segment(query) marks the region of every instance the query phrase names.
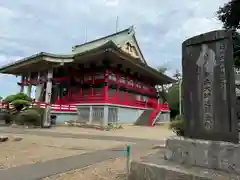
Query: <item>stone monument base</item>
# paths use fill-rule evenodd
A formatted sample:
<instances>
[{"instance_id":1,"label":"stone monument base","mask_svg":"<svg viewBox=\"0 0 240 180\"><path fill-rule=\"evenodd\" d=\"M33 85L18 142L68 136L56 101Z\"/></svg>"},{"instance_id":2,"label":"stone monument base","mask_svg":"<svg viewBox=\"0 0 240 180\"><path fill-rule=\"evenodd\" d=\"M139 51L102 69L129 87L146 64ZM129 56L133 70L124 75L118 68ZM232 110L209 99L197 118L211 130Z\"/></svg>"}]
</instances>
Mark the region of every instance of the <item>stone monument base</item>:
<instances>
[{"instance_id":1,"label":"stone monument base","mask_svg":"<svg viewBox=\"0 0 240 180\"><path fill-rule=\"evenodd\" d=\"M131 168L129 180L181 180L195 180L199 179L204 180L240 180L240 145L226 142L208 141L184 138L182 137L172 137L166 140L166 148L160 150L156 153L149 156L145 157L140 161L135 161L131 163Z\"/></svg>"}]
</instances>

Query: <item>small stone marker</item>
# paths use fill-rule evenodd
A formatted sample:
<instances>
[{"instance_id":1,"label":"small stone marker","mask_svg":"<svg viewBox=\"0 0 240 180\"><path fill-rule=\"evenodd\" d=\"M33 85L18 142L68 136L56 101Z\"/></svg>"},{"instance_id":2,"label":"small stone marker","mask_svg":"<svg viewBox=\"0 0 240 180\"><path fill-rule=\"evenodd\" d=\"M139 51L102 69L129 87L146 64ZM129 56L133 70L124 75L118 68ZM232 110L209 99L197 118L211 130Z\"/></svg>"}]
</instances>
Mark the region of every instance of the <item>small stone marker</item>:
<instances>
[{"instance_id":1,"label":"small stone marker","mask_svg":"<svg viewBox=\"0 0 240 180\"><path fill-rule=\"evenodd\" d=\"M214 31L193 37L185 41L182 46L183 50L182 52L183 60L182 58L183 80L183 97L184 117L186 124L186 136L192 138L220 141L225 141L238 143L238 131L237 120L235 112L236 97L235 88L235 79L233 65L234 65L233 54L232 32L230 31L218 30L220 31Z\"/></svg>"},{"instance_id":2,"label":"small stone marker","mask_svg":"<svg viewBox=\"0 0 240 180\"><path fill-rule=\"evenodd\" d=\"M4 142L9 140L10 139L6 136L0 136L0 142Z\"/></svg>"}]
</instances>

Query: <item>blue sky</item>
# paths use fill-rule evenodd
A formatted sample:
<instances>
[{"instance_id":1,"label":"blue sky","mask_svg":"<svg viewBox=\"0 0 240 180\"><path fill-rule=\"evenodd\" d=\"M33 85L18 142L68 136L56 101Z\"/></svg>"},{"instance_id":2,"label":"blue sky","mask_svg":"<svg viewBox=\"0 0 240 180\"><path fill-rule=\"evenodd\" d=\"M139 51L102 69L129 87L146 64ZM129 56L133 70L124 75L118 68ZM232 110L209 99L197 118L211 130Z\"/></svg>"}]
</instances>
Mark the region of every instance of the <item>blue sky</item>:
<instances>
[{"instance_id":1,"label":"blue sky","mask_svg":"<svg viewBox=\"0 0 240 180\"><path fill-rule=\"evenodd\" d=\"M163 65L169 68L169 75L177 69L181 69L181 44L183 40L197 34L221 28L221 23L216 20L215 13L219 7L229 0L169 0L165 1L161 0L94 0L88 1L72 0L43 0L39 1L23 0L19 1L13 0L0 0L0 65L4 65L35 53L44 51L46 52L66 54L71 52L71 46L83 43L85 39L85 30L88 29L88 40L92 40L115 32L116 17L119 16L119 29L125 29L132 25L135 26L136 35L144 55L147 61L151 66L155 67ZM16 76L0 75L0 95L5 96L19 91L19 87L16 84Z\"/></svg>"}]
</instances>

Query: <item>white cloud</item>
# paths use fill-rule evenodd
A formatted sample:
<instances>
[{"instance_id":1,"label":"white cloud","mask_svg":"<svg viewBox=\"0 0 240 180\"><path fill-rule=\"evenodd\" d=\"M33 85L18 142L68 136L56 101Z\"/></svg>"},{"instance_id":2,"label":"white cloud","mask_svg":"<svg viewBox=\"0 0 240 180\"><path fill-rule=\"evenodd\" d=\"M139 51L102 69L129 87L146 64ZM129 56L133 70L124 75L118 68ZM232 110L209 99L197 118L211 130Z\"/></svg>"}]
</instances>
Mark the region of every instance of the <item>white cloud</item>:
<instances>
[{"instance_id":1,"label":"white cloud","mask_svg":"<svg viewBox=\"0 0 240 180\"><path fill-rule=\"evenodd\" d=\"M0 64L14 60L42 51L57 53L67 53L71 51L71 46L83 43L85 38L85 29L88 28L88 40L110 34L115 32L116 17L119 16L119 29L127 28L131 25L135 25L138 40L144 55L149 63L154 66L158 66L162 64L167 64L173 71L181 66L181 45L182 41L191 36L221 27L221 25L215 18L215 13L219 6L223 4L229 0L181 0L183 1L170 0L166 1L152 0L145 1L141 0L93 0L84 2L77 0L56 0L46 1L48 0L36 1L23 0L21 1L9 0L0 2Z\"/></svg>"}]
</instances>

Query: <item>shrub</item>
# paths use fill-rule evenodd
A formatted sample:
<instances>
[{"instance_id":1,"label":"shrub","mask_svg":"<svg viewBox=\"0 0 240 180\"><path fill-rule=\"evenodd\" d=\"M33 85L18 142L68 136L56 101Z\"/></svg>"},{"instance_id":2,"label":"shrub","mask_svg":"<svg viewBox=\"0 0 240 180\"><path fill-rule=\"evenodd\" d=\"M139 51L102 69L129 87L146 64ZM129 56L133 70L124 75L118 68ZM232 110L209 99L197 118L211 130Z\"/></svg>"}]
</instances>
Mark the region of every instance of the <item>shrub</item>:
<instances>
[{"instance_id":1,"label":"shrub","mask_svg":"<svg viewBox=\"0 0 240 180\"><path fill-rule=\"evenodd\" d=\"M30 102L22 99L17 99L11 102L11 103L16 109L16 110L20 111L21 110L25 107L28 107L32 104Z\"/></svg>"},{"instance_id":2,"label":"shrub","mask_svg":"<svg viewBox=\"0 0 240 180\"><path fill-rule=\"evenodd\" d=\"M3 102L8 103L10 103L15 100L15 95L10 95L6 97L3 101Z\"/></svg>"},{"instance_id":3,"label":"shrub","mask_svg":"<svg viewBox=\"0 0 240 180\"><path fill-rule=\"evenodd\" d=\"M32 108L21 112L17 115L15 119L16 123L16 124L21 125L40 126L41 124L41 122L42 118L40 113L35 109L32 109Z\"/></svg>"},{"instance_id":4,"label":"shrub","mask_svg":"<svg viewBox=\"0 0 240 180\"><path fill-rule=\"evenodd\" d=\"M11 95L6 97L3 101L3 102L10 104L11 103L16 109L18 111L22 110L24 107L28 107L31 103L32 99L27 95L23 93L16 93L18 94Z\"/></svg>"},{"instance_id":5,"label":"shrub","mask_svg":"<svg viewBox=\"0 0 240 180\"><path fill-rule=\"evenodd\" d=\"M110 130L119 129L123 129L122 125L113 123L108 123L108 124L104 129L108 131Z\"/></svg>"},{"instance_id":6,"label":"shrub","mask_svg":"<svg viewBox=\"0 0 240 180\"><path fill-rule=\"evenodd\" d=\"M173 120L170 124L170 129L172 129L174 133L175 133L179 136L184 136L185 126L185 125L184 121L183 116L179 115L177 115L175 119L176 120Z\"/></svg>"}]
</instances>

